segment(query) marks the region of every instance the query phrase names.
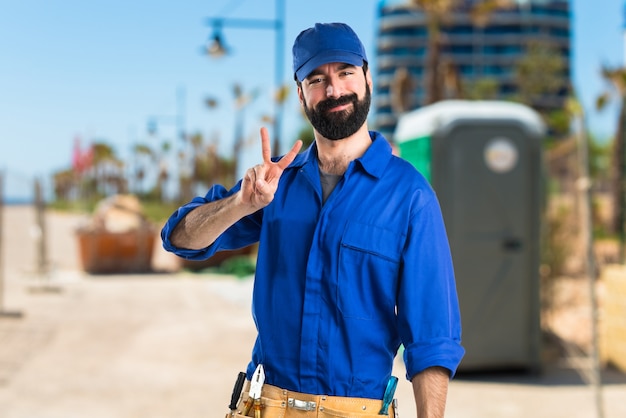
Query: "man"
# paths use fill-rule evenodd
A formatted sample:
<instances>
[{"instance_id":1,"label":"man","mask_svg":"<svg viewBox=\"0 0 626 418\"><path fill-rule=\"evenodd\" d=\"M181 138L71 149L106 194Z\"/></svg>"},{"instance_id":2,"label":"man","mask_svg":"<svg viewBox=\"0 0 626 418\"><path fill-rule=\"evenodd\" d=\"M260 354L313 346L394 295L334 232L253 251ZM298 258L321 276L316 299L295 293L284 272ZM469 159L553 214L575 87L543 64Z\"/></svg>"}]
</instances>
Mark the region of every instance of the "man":
<instances>
[{"instance_id":1,"label":"man","mask_svg":"<svg viewBox=\"0 0 626 418\"><path fill-rule=\"evenodd\" d=\"M408 378L413 384L418 417L443 417L449 381L465 352L460 344L461 327L451 257L437 198L425 179L408 163L392 154L390 145L380 134L368 131L366 120L370 105L372 81L363 44L346 24L316 24L298 35L293 47L294 72L301 104L314 129L315 142L301 155L299 140L283 158L272 160L267 130L261 129L263 162L247 170L242 180L231 190L214 185L204 198L197 198L174 213L162 230L164 248L188 259L205 259L220 250L233 249L259 242L252 308L258 335L247 371L250 380L260 363L265 371L262 416L361 416L396 415L381 402L390 383L394 357L402 343ZM234 410L232 416L246 416Z\"/></svg>"}]
</instances>

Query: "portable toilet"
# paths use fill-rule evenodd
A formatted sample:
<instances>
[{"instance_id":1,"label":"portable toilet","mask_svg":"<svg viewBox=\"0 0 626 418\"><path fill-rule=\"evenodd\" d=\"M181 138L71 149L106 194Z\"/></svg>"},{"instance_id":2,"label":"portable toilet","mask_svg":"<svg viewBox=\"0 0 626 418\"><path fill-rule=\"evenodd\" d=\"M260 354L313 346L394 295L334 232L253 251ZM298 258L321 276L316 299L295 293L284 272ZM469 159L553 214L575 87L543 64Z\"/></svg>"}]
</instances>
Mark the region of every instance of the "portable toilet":
<instances>
[{"instance_id":1,"label":"portable toilet","mask_svg":"<svg viewBox=\"0 0 626 418\"><path fill-rule=\"evenodd\" d=\"M542 142L544 125L539 115L527 106L508 102L447 100L405 114L399 118L394 137L402 157L409 161L429 180L439 199L453 256L463 327L463 344L467 352L458 370L473 371L504 369L540 370L541 366L540 292L539 283L540 233L540 215L542 203Z\"/></svg>"}]
</instances>

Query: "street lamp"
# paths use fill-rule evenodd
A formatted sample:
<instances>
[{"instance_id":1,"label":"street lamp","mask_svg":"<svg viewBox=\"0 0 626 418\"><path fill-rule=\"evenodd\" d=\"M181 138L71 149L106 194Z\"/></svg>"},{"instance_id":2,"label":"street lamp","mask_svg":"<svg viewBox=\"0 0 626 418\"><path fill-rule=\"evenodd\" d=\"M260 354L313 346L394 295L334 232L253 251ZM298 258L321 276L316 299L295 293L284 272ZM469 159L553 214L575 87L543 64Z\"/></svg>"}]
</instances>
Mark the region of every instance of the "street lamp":
<instances>
[{"instance_id":1,"label":"street lamp","mask_svg":"<svg viewBox=\"0 0 626 418\"><path fill-rule=\"evenodd\" d=\"M211 38L211 42L207 44L206 49L206 53L210 56L216 58L221 57L229 52L222 41L221 32L221 22L214 22L213 25L214 30Z\"/></svg>"},{"instance_id":2,"label":"street lamp","mask_svg":"<svg viewBox=\"0 0 626 418\"><path fill-rule=\"evenodd\" d=\"M213 34L206 46L206 52L210 57L218 58L228 53L228 50L223 40L222 31L222 26L253 29L269 29L275 32L275 97L274 101L275 111L273 122L274 139L272 147L274 155L280 155L281 143L280 139L282 120L282 111L283 101L281 96L282 84L284 76L284 57L283 50L284 44L285 0L276 0L275 5L275 19L271 20L255 19L244 19L215 17L206 19L207 23L213 28Z\"/></svg>"},{"instance_id":3,"label":"street lamp","mask_svg":"<svg viewBox=\"0 0 626 418\"><path fill-rule=\"evenodd\" d=\"M220 34L213 34L213 40L211 45L207 46L207 52L209 56L216 57L220 57L228 53L222 42Z\"/></svg>"}]
</instances>

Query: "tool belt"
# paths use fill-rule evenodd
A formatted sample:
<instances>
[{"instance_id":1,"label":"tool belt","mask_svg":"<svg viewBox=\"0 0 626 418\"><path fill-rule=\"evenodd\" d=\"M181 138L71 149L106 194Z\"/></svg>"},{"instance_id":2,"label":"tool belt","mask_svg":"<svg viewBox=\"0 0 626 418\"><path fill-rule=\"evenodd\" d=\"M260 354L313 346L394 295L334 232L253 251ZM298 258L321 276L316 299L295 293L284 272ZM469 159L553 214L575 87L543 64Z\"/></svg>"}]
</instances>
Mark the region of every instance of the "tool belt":
<instances>
[{"instance_id":1,"label":"tool belt","mask_svg":"<svg viewBox=\"0 0 626 418\"><path fill-rule=\"evenodd\" d=\"M321 395L314 395L290 391L266 384L262 386L261 399L261 418L348 418L385 417L394 418L394 410L390 407L387 415L379 415L382 405L382 400ZM247 381L241 398L238 403L237 409L226 414L226 418L255 417L254 410L250 410L247 415L242 415L243 407L249 396L250 381Z\"/></svg>"}]
</instances>

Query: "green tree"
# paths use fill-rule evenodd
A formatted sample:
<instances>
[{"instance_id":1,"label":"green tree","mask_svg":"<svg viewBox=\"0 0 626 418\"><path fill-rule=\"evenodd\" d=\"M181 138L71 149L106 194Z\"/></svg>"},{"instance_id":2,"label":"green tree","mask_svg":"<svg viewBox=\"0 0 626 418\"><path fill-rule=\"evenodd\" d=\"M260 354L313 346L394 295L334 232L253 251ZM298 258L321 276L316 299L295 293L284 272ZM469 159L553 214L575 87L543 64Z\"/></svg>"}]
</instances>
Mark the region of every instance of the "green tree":
<instances>
[{"instance_id":1,"label":"green tree","mask_svg":"<svg viewBox=\"0 0 626 418\"><path fill-rule=\"evenodd\" d=\"M70 169L67 169L55 172L53 176L54 188L54 192L57 200L70 201L72 197L72 193L76 188L76 177L74 170Z\"/></svg>"},{"instance_id":2,"label":"green tree","mask_svg":"<svg viewBox=\"0 0 626 418\"><path fill-rule=\"evenodd\" d=\"M471 83L465 83L463 91L463 96L470 100L496 100L499 96L499 84L496 79L485 77L486 78L481 78Z\"/></svg>"},{"instance_id":3,"label":"green tree","mask_svg":"<svg viewBox=\"0 0 626 418\"><path fill-rule=\"evenodd\" d=\"M531 106L537 106L540 102L541 98L548 94L557 94L563 87L563 73L567 70L565 62L561 55L555 47L545 42L538 41L534 41L529 43L526 49L526 54L518 61L515 69L516 81L518 89L518 100Z\"/></svg>"},{"instance_id":4,"label":"green tree","mask_svg":"<svg viewBox=\"0 0 626 418\"><path fill-rule=\"evenodd\" d=\"M91 177L93 181L93 187L92 191L95 191L98 197L106 196L118 193L127 193L127 180L124 172L125 164L116 155L114 148L104 141L96 141L92 146L93 157L92 164L92 168L93 172Z\"/></svg>"},{"instance_id":5,"label":"green tree","mask_svg":"<svg viewBox=\"0 0 626 418\"><path fill-rule=\"evenodd\" d=\"M117 157L115 151L109 144L102 140L97 140L82 157L82 167L79 172L74 168L70 168L54 173L53 178L56 198L61 201L81 200L94 202L103 197L118 193L126 193L128 189L128 184L125 172L125 163Z\"/></svg>"},{"instance_id":6,"label":"green tree","mask_svg":"<svg viewBox=\"0 0 626 418\"><path fill-rule=\"evenodd\" d=\"M513 99L536 109L541 113L552 135L557 138L563 137L569 133L572 115L564 109L551 110L547 111L542 103L543 98L551 95L556 97L563 88L569 89L569 86L563 86L563 75L567 70L566 63L556 47L545 42L533 41L528 44L526 53L516 64L515 73L517 88L517 93Z\"/></svg>"}]
</instances>

